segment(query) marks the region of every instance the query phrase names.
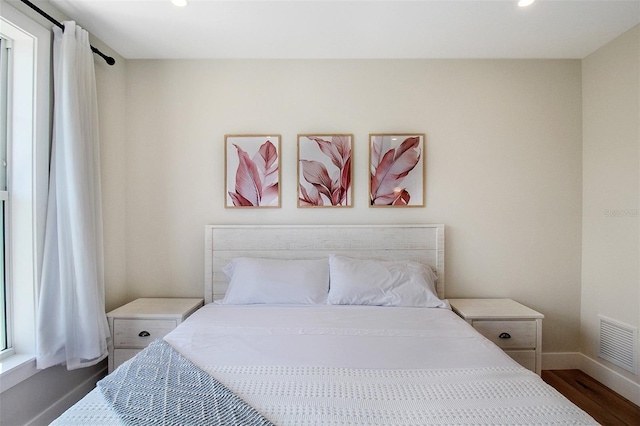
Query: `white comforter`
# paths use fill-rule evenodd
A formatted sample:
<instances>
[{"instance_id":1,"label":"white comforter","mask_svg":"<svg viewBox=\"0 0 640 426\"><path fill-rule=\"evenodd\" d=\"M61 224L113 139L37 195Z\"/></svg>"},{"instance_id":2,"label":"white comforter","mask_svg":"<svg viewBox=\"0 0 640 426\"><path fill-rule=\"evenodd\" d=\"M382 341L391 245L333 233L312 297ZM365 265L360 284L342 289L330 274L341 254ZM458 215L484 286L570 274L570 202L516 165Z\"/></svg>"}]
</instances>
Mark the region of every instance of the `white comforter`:
<instances>
[{"instance_id":1,"label":"white comforter","mask_svg":"<svg viewBox=\"0 0 640 426\"><path fill-rule=\"evenodd\" d=\"M225 306L210 304L199 310L165 338L176 350L215 377L277 425L405 425L432 424L595 424L589 417L547 385L536 375L521 367L452 312L444 309L396 308L356 306L315 306L311 307L273 306ZM95 390L57 420L56 425L88 424L118 424L118 419L105 404L99 392Z\"/></svg>"}]
</instances>

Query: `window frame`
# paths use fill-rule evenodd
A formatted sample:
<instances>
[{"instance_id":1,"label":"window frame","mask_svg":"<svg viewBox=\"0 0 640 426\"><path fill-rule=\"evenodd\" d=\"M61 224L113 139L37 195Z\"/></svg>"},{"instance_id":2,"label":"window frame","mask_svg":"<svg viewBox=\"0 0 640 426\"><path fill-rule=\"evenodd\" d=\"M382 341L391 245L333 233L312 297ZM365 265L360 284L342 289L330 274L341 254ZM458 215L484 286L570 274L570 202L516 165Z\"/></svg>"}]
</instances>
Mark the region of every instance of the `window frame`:
<instances>
[{"instance_id":1,"label":"window frame","mask_svg":"<svg viewBox=\"0 0 640 426\"><path fill-rule=\"evenodd\" d=\"M23 14L4 0L0 0L0 33L5 38L12 40L12 69L17 70L12 73L12 104L9 108L14 112L10 123L12 142L10 149L9 163L11 167L7 180L10 191L10 234L8 244L11 254L9 268L11 287L11 304L18 308L11 311L12 329L12 345L15 353L5 359L0 360L0 393L37 373L35 361L37 301L43 251L48 187L49 155L51 127L51 29Z\"/></svg>"},{"instance_id":2,"label":"window frame","mask_svg":"<svg viewBox=\"0 0 640 426\"><path fill-rule=\"evenodd\" d=\"M0 208L0 243L2 247L0 254L2 264L0 270L2 285L0 297L0 310L4 318L4 330L0 330L3 337L0 341L0 360L14 354L13 344L12 321L13 317L12 313L10 273L10 265L11 261L9 245L10 237L10 202L8 180L10 173L10 140L9 136L10 132L11 112L7 105L11 103L11 50L12 44L10 40L4 38L0 36L0 115L6 119L4 130L0 135L0 200L3 204Z\"/></svg>"}]
</instances>

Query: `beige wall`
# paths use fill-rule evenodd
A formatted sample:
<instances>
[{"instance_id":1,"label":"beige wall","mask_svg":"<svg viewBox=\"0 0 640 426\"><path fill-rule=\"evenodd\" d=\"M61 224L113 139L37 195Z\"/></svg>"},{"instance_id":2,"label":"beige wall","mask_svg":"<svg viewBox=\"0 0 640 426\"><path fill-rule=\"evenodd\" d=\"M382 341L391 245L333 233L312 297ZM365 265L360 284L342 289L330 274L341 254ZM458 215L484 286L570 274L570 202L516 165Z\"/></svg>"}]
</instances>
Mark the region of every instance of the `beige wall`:
<instances>
[{"instance_id":1,"label":"beige wall","mask_svg":"<svg viewBox=\"0 0 640 426\"><path fill-rule=\"evenodd\" d=\"M116 308L129 301L127 295L125 230L126 216L126 109L126 83L127 61L110 50L107 46L96 40L94 46L116 58L116 65L110 66L103 60L96 58L95 62L99 117L100 121L101 168L104 244L105 282L106 283L105 300L107 312Z\"/></svg>"},{"instance_id":2,"label":"beige wall","mask_svg":"<svg viewBox=\"0 0 640 426\"><path fill-rule=\"evenodd\" d=\"M636 327L640 326L640 251L639 246L640 172L640 27L637 26L583 60L583 220L581 330L582 336L581 353L596 359L599 343L598 315L603 315ZM610 365L609 366L638 382L638 378Z\"/></svg>"},{"instance_id":3,"label":"beige wall","mask_svg":"<svg viewBox=\"0 0 640 426\"><path fill-rule=\"evenodd\" d=\"M127 63L125 182L104 183L105 193L125 192L126 283L128 300L141 296L201 296L203 283L203 225L214 223L446 223L448 296L512 297L545 313L543 351L575 351L578 347L580 283L582 141L581 92L581 63L577 60L243 60L154 61L133 60ZM425 132L427 148L426 208L372 209L367 206L368 164L368 133L373 132ZM355 207L348 209L296 209L296 134L308 132L348 132L354 134ZM223 135L229 133L280 133L282 137L282 209L240 210L224 209ZM121 290L108 285L108 299L121 298Z\"/></svg>"}]
</instances>

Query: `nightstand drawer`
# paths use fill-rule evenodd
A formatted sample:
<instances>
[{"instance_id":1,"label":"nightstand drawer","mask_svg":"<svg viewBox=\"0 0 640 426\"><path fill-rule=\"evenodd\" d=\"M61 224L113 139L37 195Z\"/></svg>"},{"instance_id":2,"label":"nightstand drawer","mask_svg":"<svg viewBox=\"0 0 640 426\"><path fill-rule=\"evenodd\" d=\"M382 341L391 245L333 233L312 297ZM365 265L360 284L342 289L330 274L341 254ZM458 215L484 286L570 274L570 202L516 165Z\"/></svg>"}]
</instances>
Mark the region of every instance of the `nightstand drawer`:
<instances>
[{"instance_id":1,"label":"nightstand drawer","mask_svg":"<svg viewBox=\"0 0 640 426\"><path fill-rule=\"evenodd\" d=\"M537 338L537 326L535 321L517 320L513 321L503 320L481 321L473 321L473 327L490 340L503 349L535 349Z\"/></svg>"},{"instance_id":2,"label":"nightstand drawer","mask_svg":"<svg viewBox=\"0 0 640 426\"><path fill-rule=\"evenodd\" d=\"M540 375L541 371L542 345L542 321L544 315L511 299L449 299L452 309L460 316L470 324L480 333L501 348L518 363Z\"/></svg>"},{"instance_id":3,"label":"nightstand drawer","mask_svg":"<svg viewBox=\"0 0 640 426\"><path fill-rule=\"evenodd\" d=\"M199 298L139 298L108 313L107 317L113 342L109 349L109 355L108 368L110 373L121 364L134 356L155 339L162 338L174 329L189 316L203 305L203 300Z\"/></svg>"},{"instance_id":4,"label":"nightstand drawer","mask_svg":"<svg viewBox=\"0 0 640 426\"><path fill-rule=\"evenodd\" d=\"M133 357L143 349L114 349L113 360L114 364L119 366L120 365Z\"/></svg>"},{"instance_id":5,"label":"nightstand drawer","mask_svg":"<svg viewBox=\"0 0 640 426\"><path fill-rule=\"evenodd\" d=\"M177 324L175 320L128 319L114 319L113 323L114 345L115 348L144 348L155 339L163 337L175 328Z\"/></svg>"},{"instance_id":6,"label":"nightstand drawer","mask_svg":"<svg viewBox=\"0 0 640 426\"><path fill-rule=\"evenodd\" d=\"M536 350L505 350L505 353L521 365L526 368L530 370L535 371L536 363Z\"/></svg>"}]
</instances>

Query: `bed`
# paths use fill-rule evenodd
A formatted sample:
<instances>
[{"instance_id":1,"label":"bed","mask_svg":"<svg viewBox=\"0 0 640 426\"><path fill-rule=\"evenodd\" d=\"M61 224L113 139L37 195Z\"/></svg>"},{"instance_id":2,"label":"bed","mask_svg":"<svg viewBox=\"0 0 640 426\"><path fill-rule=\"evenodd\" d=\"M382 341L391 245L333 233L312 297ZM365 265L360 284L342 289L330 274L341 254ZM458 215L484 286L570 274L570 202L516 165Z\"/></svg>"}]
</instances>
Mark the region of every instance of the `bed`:
<instances>
[{"instance_id":1,"label":"bed","mask_svg":"<svg viewBox=\"0 0 640 426\"><path fill-rule=\"evenodd\" d=\"M444 225L400 225L396 226L207 226L205 230L205 305L169 334L102 380L114 388L102 384L53 422L57 425L180 424L373 425L468 424L519 424L572 425L597 423L533 373L519 365L450 310L445 296ZM179 391L159 384L169 376L178 378ZM201 392L199 386L209 386L213 393Z\"/></svg>"}]
</instances>

